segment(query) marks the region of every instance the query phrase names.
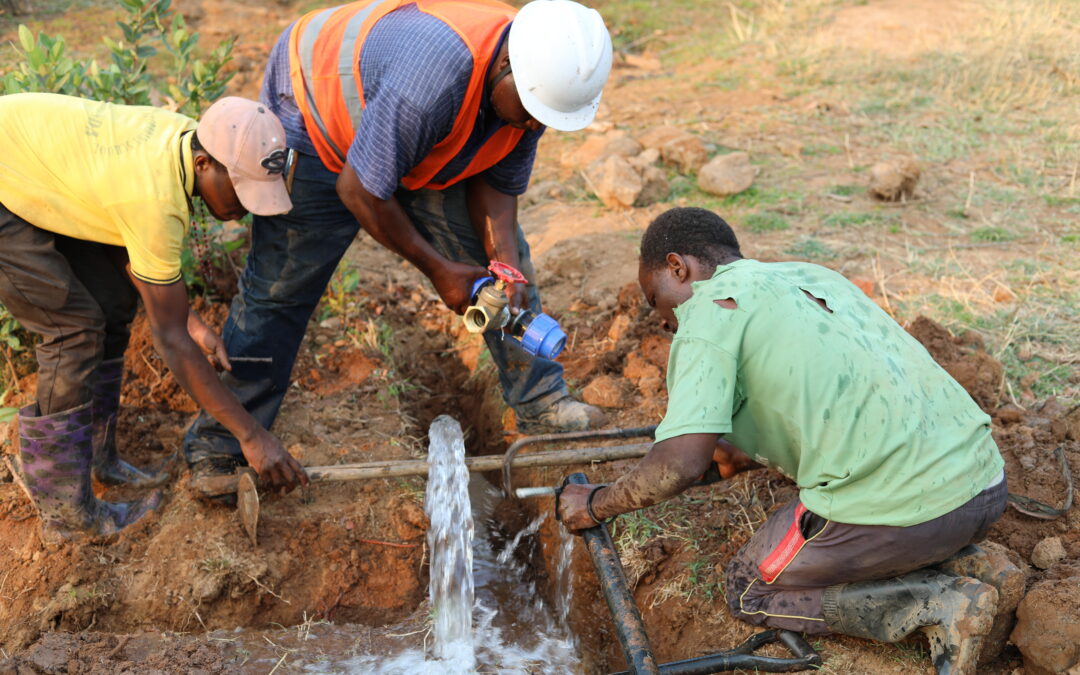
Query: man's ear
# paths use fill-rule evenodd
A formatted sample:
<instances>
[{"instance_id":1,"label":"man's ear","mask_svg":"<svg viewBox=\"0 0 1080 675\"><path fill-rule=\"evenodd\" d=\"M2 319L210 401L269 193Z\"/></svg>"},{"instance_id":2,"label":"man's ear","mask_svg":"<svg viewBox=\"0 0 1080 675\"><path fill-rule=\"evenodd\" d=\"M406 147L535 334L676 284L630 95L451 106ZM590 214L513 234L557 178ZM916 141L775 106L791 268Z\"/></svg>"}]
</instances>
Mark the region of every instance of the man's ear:
<instances>
[{"instance_id":1,"label":"man's ear","mask_svg":"<svg viewBox=\"0 0 1080 675\"><path fill-rule=\"evenodd\" d=\"M689 277L690 273L687 259L683 256L673 252L669 252L665 258L668 270L675 278L679 283L685 283Z\"/></svg>"}]
</instances>

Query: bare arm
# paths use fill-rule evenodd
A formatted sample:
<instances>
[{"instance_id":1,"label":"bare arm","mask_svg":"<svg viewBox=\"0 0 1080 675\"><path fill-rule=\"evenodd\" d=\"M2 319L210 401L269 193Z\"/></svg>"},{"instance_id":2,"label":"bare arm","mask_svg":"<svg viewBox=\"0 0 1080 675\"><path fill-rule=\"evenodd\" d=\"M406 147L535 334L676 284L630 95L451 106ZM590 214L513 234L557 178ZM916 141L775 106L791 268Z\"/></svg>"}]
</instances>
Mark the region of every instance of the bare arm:
<instances>
[{"instance_id":1,"label":"bare arm","mask_svg":"<svg viewBox=\"0 0 1080 675\"><path fill-rule=\"evenodd\" d=\"M342 201L363 227L376 241L408 260L430 279L446 305L459 314L468 307L472 282L487 273L483 267L450 261L440 254L418 231L395 198L383 200L368 192L353 169L346 164L337 181L337 192Z\"/></svg>"},{"instance_id":2,"label":"bare arm","mask_svg":"<svg viewBox=\"0 0 1080 675\"><path fill-rule=\"evenodd\" d=\"M517 212L517 197L503 193L490 186L481 176L476 176L468 180L467 189L467 198L470 217L475 231L482 242L489 260L503 262L517 269L520 269L520 259L516 236ZM516 284L509 287L511 309L520 309L524 294L521 286Z\"/></svg>"},{"instance_id":3,"label":"bare arm","mask_svg":"<svg viewBox=\"0 0 1080 675\"><path fill-rule=\"evenodd\" d=\"M262 479L273 485L293 488L297 483L308 484L308 479L302 467L267 430L263 429L224 386L188 331L189 323L199 332L199 325L208 330L200 320L190 316L185 285L180 281L166 285L149 284L131 276L132 280L144 302L156 347L177 380L204 410L218 421L238 439L245 457Z\"/></svg>"},{"instance_id":4,"label":"bare arm","mask_svg":"<svg viewBox=\"0 0 1080 675\"><path fill-rule=\"evenodd\" d=\"M718 434L687 434L656 443L649 452L634 468L611 485L598 491L593 500L593 512L602 520L624 513L649 506L680 494L705 473L713 460ZM586 510L586 499L593 485L566 485L559 500L563 522L570 530L580 530L596 525Z\"/></svg>"}]
</instances>

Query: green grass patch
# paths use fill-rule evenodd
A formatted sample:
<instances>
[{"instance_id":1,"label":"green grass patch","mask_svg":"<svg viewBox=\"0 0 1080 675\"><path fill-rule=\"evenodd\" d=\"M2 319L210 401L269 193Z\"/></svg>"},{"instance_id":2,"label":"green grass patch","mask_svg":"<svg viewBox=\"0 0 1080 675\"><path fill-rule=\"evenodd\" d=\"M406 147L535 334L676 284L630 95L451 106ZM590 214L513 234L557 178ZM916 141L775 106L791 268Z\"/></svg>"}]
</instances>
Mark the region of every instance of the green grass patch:
<instances>
[{"instance_id":1,"label":"green grass patch","mask_svg":"<svg viewBox=\"0 0 1080 675\"><path fill-rule=\"evenodd\" d=\"M761 233L773 231L780 231L790 229L790 224L785 217L773 212L764 211L750 214L743 218L743 226L750 231L756 233Z\"/></svg>"},{"instance_id":2,"label":"green grass patch","mask_svg":"<svg viewBox=\"0 0 1080 675\"><path fill-rule=\"evenodd\" d=\"M993 226L975 229L968 235L972 240L976 242L990 243L1005 242L1017 239L1019 235L1004 228Z\"/></svg>"},{"instance_id":3,"label":"green grass patch","mask_svg":"<svg viewBox=\"0 0 1080 675\"><path fill-rule=\"evenodd\" d=\"M803 147L801 154L804 156L821 156L842 154L843 149L835 145L827 144L812 144Z\"/></svg>"},{"instance_id":4,"label":"green grass patch","mask_svg":"<svg viewBox=\"0 0 1080 675\"><path fill-rule=\"evenodd\" d=\"M834 259L838 255L835 250L817 238L811 237L802 240L785 249L785 253L797 258L814 261L825 261Z\"/></svg>"},{"instance_id":5,"label":"green grass patch","mask_svg":"<svg viewBox=\"0 0 1080 675\"><path fill-rule=\"evenodd\" d=\"M844 211L836 213L829 214L822 219L821 224L827 227L838 228L880 226L895 225L899 230L899 219L894 215L877 212L855 211Z\"/></svg>"},{"instance_id":6,"label":"green grass patch","mask_svg":"<svg viewBox=\"0 0 1080 675\"><path fill-rule=\"evenodd\" d=\"M851 184L833 185L828 191L829 193L840 196L851 196L860 193L865 190L865 186Z\"/></svg>"}]
</instances>

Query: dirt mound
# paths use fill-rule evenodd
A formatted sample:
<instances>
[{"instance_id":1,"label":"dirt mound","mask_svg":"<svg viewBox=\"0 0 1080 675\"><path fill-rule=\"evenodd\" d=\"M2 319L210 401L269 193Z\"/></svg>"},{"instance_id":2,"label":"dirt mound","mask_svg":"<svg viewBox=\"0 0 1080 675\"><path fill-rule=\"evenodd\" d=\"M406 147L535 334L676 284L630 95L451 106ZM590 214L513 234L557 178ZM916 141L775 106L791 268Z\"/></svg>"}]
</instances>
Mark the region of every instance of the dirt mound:
<instances>
[{"instance_id":1,"label":"dirt mound","mask_svg":"<svg viewBox=\"0 0 1080 675\"><path fill-rule=\"evenodd\" d=\"M981 337L969 331L960 336L953 336L946 328L921 315L907 326L907 331L921 343L938 363L964 387L983 410L990 412L997 408L1004 384L1002 364L987 353Z\"/></svg>"}]
</instances>

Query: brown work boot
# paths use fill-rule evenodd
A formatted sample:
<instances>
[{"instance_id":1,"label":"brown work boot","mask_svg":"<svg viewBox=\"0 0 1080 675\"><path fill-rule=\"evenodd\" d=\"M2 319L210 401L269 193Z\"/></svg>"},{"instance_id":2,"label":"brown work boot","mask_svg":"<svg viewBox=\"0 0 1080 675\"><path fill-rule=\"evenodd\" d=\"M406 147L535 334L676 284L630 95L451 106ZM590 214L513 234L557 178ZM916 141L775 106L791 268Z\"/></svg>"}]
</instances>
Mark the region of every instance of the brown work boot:
<instances>
[{"instance_id":1,"label":"brown work boot","mask_svg":"<svg viewBox=\"0 0 1080 675\"><path fill-rule=\"evenodd\" d=\"M1008 559L1004 547L991 543L981 546L969 545L947 560L934 567L950 575L974 578L995 588L998 593L998 603L992 628L984 638L979 664L986 664L999 656L1007 641L1015 620L1015 611L1024 594L1026 581L1024 573Z\"/></svg>"},{"instance_id":2,"label":"brown work boot","mask_svg":"<svg viewBox=\"0 0 1080 675\"><path fill-rule=\"evenodd\" d=\"M933 663L939 675L975 675L982 639L991 629L998 593L992 586L967 577L954 577L931 570L918 570L898 578L838 585L827 588L823 600L823 613L828 627L836 633L888 642L897 642L920 628L928 637Z\"/></svg>"}]
</instances>

